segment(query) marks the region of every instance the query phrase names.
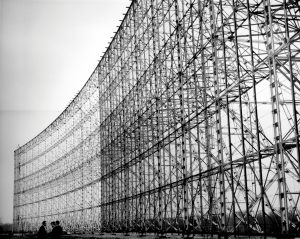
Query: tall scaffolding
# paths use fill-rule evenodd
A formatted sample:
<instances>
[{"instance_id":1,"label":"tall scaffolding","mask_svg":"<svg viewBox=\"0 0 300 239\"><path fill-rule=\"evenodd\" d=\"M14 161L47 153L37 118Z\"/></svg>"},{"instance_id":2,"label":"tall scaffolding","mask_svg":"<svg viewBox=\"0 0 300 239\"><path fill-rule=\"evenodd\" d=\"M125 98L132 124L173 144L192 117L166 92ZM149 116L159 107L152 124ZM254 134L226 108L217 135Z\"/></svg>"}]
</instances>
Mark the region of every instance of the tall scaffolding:
<instances>
[{"instance_id":1,"label":"tall scaffolding","mask_svg":"<svg viewBox=\"0 0 300 239\"><path fill-rule=\"evenodd\" d=\"M35 230L42 220L60 220L66 229L71 231L134 232L142 233L155 232L161 235L168 233L180 233L187 237L197 233L242 234L300 233L300 153L299 141L300 67L300 2L293 0L133 0L117 32L91 77L77 96L62 114L44 131L25 145L15 151L15 177L14 224L16 229Z\"/></svg>"},{"instance_id":2,"label":"tall scaffolding","mask_svg":"<svg viewBox=\"0 0 300 239\"><path fill-rule=\"evenodd\" d=\"M58 220L61 221L67 231L91 231L99 229L100 168L99 153L99 99L97 71L95 71L77 96L60 116L40 134L26 144L15 151L15 176L14 199L14 226L15 230L32 231L39 227L44 219L49 222Z\"/></svg>"}]
</instances>

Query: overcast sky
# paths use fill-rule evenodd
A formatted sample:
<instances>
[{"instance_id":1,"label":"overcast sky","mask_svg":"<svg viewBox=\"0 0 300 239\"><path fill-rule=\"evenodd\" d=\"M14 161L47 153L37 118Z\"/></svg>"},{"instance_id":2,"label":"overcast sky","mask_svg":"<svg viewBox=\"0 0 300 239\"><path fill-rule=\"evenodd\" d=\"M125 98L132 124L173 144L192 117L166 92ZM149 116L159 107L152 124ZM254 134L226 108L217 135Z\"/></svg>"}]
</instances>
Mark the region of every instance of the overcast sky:
<instances>
[{"instance_id":1,"label":"overcast sky","mask_svg":"<svg viewBox=\"0 0 300 239\"><path fill-rule=\"evenodd\" d=\"M5 222L12 222L13 206L13 151L34 137L50 124L64 109L82 87L95 68L100 57L108 45L127 9L130 4L130 0L0 0L0 221Z\"/></svg>"}]
</instances>

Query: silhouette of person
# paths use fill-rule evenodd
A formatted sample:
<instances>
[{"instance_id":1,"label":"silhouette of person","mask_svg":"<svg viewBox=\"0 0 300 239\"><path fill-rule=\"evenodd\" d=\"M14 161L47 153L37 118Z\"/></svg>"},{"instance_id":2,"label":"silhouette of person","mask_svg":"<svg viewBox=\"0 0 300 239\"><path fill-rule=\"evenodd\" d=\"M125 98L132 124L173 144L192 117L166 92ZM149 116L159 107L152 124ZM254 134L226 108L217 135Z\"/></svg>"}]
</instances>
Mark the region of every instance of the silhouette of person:
<instances>
[{"instance_id":1,"label":"silhouette of person","mask_svg":"<svg viewBox=\"0 0 300 239\"><path fill-rule=\"evenodd\" d=\"M41 227L39 228L38 235L37 234L38 239L43 239L47 238L46 223L46 221L43 221Z\"/></svg>"},{"instance_id":2,"label":"silhouette of person","mask_svg":"<svg viewBox=\"0 0 300 239\"><path fill-rule=\"evenodd\" d=\"M54 234L55 222L53 221L49 224L51 224L52 229L50 233L49 234L50 237L53 238L55 237L53 236Z\"/></svg>"},{"instance_id":3,"label":"silhouette of person","mask_svg":"<svg viewBox=\"0 0 300 239\"><path fill-rule=\"evenodd\" d=\"M60 227L60 223L61 222L57 221L55 222L55 226L52 231L52 237L56 239L61 238L62 234L63 234L63 230L61 226Z\"/></svg>"},{"instance_id":4,"label":"silhouette of person","mask_svg":"<svg viewBox=\"0 0 300 239\"><path fill-rule=\"evenodd\" d=\"M52 230L55 226L55 222L53 221L52 220L51 224Z\"/></svg>"}]
</instances>

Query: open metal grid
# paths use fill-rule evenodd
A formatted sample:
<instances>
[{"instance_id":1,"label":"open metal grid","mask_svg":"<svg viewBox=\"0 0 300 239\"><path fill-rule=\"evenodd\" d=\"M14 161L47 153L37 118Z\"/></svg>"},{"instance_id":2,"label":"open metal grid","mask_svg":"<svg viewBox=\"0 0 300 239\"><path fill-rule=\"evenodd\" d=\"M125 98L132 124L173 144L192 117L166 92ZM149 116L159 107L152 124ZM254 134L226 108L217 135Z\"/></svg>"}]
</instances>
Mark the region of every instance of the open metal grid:
<instances>
[{"instance_id":1,"label":"open metal grid","mask_svg":"<svg viewBox=\"0 0 300 239\"><path fill-rule=\"evenodd\" d=\"M14 198L14 228L17 230L32 231L39 227L44 219L49 222L59 220L66 230L77 231L85 231L94 230L99 227L98 209L100 192L99 193L100 184L99 180L100 174L100 163L98 154L99 150L99 100L97 72L95 71L77 96L60 116L40 134L26 144L15 151L15 175Z\"/></svg>"},{"instance_id":2,"label":"open metal grid","mask_svg":"<svg viewBox=\"0 0 300 239\"><path fill-rule=\"evenodd\" d=\"M28 228L34 228L44 219L59 218L70 231L135 232L143 233L154 232L163 235L167 233L181 233L185 236L201 233L247 234L298 233L300 224L300 149L299 145L300 61L300 5L298 1L289 0L133 0L118 30L101 60L87 83L75 99L53 124L27 144L15 151L15 175L14 222L18 230L23 223Z\"/></svg>"}]
</instances>

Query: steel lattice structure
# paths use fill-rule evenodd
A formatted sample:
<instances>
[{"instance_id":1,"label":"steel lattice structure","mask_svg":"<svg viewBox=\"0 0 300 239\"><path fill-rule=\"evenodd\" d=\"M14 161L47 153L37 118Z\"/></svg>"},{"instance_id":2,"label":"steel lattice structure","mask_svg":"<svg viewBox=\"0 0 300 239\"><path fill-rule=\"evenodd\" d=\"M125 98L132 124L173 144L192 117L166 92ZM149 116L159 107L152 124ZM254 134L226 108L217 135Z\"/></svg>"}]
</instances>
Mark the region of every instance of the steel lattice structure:
<instances>
[{"instance_id":1,"label":"steel lattice structure","mask_svg":"<svg viewBox=\"0 0 300 239\"><path fill-rule=\"evenodd\" d=\"M16 229L34 230L43 219L49 221L60 219L67 230L74 231L132 232L181 233L186 236L198 233L228 233L232 234L279 233L294 233L298 230L300 219L300 149L299 145L300 63L300 3L293 0L133 0L118 30L101 60L85 86L61 115L45 130L35 138L15 151L15 175L14 224Z\"/></svg>"}]
</instances>

